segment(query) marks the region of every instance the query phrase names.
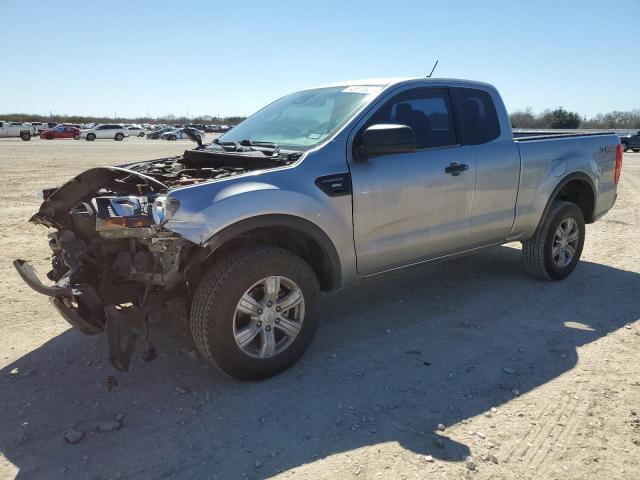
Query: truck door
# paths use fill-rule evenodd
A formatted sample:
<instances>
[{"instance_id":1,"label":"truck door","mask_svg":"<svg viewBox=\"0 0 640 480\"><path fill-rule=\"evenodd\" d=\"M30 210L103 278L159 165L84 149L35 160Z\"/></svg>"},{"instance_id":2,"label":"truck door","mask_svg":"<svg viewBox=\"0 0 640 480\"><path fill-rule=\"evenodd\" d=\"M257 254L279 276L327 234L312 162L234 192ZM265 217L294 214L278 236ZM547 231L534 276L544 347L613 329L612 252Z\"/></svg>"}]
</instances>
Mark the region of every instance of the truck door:
<instances>
[{"instance_id":1,"label":"truck door","mask_svg":"<svg viewBox=\"0 0 640 480\"><path fill-rule=\"evenodd\" d=\"M490 93L484 90L473 88L452 87L450 91L460 134L460 141L465 147L470 149L476 160L477 170L476 188L472 214L469 242L471 247L478 247L494 243L501 243L506 239L512 227L515 216L515 208L520 171L520 162L519 151L513 140L511 131L501 131L496 104Z\"/></svg>"},{"instance_id":2,"label":"truck door","mask_svg":"<svg viewBox=\"0 0 640 480\"><path fill-rule=\"evenodd\" d=\"M359 274L367 275L463 250L467 247L475 185L476 167L474 157L467 147L462 147L458 141L451 101L447 88L411 88L395 95L370 116L354 135L355 140L365 128L375 124L401 124L410 126L414 130L417 151L385 155L365 160L350 157L353 194L354 239ZM452 164L461 167L451 170Z\"/></svg>"}]
</instances>

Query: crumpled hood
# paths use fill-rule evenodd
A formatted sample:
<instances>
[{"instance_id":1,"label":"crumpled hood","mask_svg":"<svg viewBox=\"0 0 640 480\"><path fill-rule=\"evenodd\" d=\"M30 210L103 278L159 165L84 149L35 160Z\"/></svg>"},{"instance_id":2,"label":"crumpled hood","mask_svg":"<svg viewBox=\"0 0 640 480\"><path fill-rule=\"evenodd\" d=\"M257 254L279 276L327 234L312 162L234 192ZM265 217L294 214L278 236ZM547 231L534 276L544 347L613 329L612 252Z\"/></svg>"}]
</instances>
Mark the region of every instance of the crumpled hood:
<instances>
[{"instance_id":1,"label":"crumpled hood","mask_svg":"<svg viewBox=\"0 0 640 480\"><path fill-rule=\"evenodd\" d=\"M125 168L108 166L93 168L81 173L53 191L45 191L45 199L40 206L39 210L30 218L31 222L61 229L69 226L69 211L79 203L94 195L100 188L106 188L125 195L141 195L141 187L150 189L153 193L162 193L168 189L165 185L151 177Z\"/></svg>"}]
</instances>

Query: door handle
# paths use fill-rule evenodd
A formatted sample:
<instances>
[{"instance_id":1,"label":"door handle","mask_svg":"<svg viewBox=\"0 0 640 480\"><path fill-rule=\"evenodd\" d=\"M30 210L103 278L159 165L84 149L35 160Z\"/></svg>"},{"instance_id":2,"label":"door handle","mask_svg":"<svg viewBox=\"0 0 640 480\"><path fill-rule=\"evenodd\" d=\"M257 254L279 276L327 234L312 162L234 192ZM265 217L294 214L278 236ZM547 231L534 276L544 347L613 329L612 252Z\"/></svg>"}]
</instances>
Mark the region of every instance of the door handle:
<instances>
[{"instance_id":1,"label":"door handle","mask_svg":"<svg viewBox=\"0 0 640 480\"><path fill-rule=\"evenodd\" d=\"M445 173L451 174L453 176L457 176L462 172L468 170L468 165L466 164L461 164L457 162L452 162L449 166L445 168Z\"/></svg>"}]
</instances>

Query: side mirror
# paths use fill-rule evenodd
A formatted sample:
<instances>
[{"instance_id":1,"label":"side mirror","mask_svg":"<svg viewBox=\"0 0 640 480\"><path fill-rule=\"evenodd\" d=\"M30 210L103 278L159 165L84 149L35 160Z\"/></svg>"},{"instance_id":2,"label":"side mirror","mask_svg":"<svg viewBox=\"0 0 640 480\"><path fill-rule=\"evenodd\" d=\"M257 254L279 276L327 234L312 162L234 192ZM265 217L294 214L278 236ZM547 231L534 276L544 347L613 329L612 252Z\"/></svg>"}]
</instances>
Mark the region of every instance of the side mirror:
<instances>
[{"instance_id":1,"label":"side mirror","mask_svg":"<svg viewBox=\"0 0 640 480\"><path fill-rule=\"evenodd\" d=\"M411 152L416 150L416 145L414 132L409 126L397 124L378 124L368 127L362 134L359 142L355 148L355 153L358 158L369 158L384 155Z\"/></svg>"}]
</instances>

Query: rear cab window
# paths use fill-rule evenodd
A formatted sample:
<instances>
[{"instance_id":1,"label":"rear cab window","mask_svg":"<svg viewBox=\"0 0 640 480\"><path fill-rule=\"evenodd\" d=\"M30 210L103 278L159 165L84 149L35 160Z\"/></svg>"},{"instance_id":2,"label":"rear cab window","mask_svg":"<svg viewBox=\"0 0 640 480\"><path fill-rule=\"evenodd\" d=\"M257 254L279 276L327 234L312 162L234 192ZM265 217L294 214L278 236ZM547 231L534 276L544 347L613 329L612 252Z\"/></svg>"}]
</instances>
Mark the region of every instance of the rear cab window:
<instances>
[{"instance_id":1,"label":"rear cab window","mask_svg":"<svg viewBox=\"0 0 640 480\"><path fill-rule=\"evenodd\" d=\"M450 89L451 95L454 105L456 119L459 126L461 143L465 145L479 145L492 141L500 136L500 128L498 116L493 100L488 92L479 89L454 87Z\"/></svg>"}]
</instances>

